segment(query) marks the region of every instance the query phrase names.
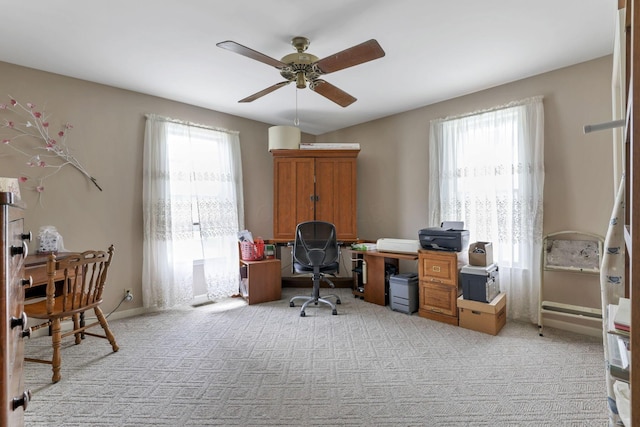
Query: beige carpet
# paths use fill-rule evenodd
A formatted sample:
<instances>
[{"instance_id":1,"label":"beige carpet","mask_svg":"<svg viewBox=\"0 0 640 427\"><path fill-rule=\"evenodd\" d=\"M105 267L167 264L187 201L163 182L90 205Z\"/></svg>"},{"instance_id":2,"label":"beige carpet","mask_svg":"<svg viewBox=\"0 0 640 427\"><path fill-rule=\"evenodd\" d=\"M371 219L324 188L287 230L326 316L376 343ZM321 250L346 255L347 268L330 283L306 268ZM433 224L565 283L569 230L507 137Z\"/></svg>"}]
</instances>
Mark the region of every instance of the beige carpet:
<instances>
[{"instance_id":1,"label":"beige carpet","mask_svg":"<svg viewBox=\"0 0 640 427\"><path fill-rule=\"evenodd\" d=\"M509 322L497 337L400 313L353 298L349 289L336 289L343 298L336 317L325 307L307 309L307 317L299 317L297 308L289 308L288 297L308 290L285 288L282 301L249 306L237 299L132 318L110 321L121 350L113 354L106 340L89 337L79 346L72 345L72 337L63 343L62 382L50 384L50 366L30 363L26 365L25 382L34 394L25 418L27 426L307 426L605 426L607 422L602 341L545 327L545 337L538 337L536 325ZM48 336L27 340L26 353L33 356L50 352Z\"/></svg>"}]
</instances>

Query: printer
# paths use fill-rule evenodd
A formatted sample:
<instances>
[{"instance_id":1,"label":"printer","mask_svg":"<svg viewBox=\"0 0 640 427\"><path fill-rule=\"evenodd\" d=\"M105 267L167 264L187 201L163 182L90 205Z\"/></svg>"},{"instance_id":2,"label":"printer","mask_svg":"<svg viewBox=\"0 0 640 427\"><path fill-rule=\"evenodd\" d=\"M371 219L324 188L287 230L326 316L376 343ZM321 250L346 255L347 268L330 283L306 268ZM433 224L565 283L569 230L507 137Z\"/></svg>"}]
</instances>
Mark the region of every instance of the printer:
<instances>
[{"instance_id":1,"label":"printer","mask_svg":"<svg viewBox=\"0 0 640 427\"><path fill-rule=\"evenodd\" d=\"M423 249L438 250L456 252L460 252L466 249L469 243L469 231L461 228L465 225L460 222L455 222L451 223L443 222L440 227L430 227L419 230L419 240L420 244Z\"/></svg>"}]
</instances>

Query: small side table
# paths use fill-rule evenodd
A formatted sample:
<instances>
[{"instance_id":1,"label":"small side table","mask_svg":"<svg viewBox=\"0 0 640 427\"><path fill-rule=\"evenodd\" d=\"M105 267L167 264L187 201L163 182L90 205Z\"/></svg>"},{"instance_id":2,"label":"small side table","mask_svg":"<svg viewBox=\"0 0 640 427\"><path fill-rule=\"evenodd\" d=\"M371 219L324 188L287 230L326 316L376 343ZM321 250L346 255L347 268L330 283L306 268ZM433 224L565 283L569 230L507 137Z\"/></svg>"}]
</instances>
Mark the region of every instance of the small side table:
<instances>
[{"instance_id":1,"label":"small side table","mask_svg":"<svg viewBox=\"0 0 640 427\"><path fill-rule=\"evenodd\" d=\"M241 294L247 300L249 305L281 299L281 292L282 288L281 281L281 261L277 259L267 259L254 261L240 260L241 268L246 270L246 282L241 284ZM245 275L243 271L241 275L243 282L245 281Z\"/></svg>"}]
</instances>

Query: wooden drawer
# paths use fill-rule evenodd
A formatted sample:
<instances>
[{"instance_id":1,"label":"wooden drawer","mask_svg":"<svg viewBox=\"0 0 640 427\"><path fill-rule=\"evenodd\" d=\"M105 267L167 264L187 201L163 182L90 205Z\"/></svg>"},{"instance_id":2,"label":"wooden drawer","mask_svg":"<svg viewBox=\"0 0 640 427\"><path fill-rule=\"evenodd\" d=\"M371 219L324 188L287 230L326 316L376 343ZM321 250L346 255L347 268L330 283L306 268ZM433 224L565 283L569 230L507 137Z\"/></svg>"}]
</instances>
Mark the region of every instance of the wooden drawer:
<instances>
[{"instance_id":1,"label":"wooden drawer","mask_svg":"<svg viewBox=\"0 0 640 427\"><path fill-rule=\"evenodd\" d=\"M25 278L31 276L33 280L33 286L41 286L46 285L48 280L46 270L46 268L42 266L31 266L25 268ZM64 277L64 272L60 270L61 271L56 271L55 278L56 281L62 280Z\"/></svg>"},{"instance_id":2,"label":"wooden drawer","mask_svg":"<svg viewBox=\"0 0 640 427\"><path fill-rule=\"evenodd\" d=\"M421 251L419 255L419 280L424 280L457 286L457 254L453 253L429 251Z\"/></svg>"},{"instance_id":3,"label":"wooden drawer","mask_svg":"<svg viewBox=\"0 0 640 427\"><path fill-rule=\"evenodd\" d=\"M420 281L420 307L419 305L420 311L427 311L457 317L457 306L458 288L449 285L436 282L426 281Z\"/></svg>"}]
</instances>

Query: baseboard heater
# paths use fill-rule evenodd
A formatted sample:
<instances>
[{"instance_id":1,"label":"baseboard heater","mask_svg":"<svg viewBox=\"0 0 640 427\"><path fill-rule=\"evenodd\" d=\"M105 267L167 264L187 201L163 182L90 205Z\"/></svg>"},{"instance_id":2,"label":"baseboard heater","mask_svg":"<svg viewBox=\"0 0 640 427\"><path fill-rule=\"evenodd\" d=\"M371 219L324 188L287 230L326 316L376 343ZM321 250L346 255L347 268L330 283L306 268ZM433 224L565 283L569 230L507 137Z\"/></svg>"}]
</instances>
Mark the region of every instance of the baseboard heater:
<instances>
[{"instance_id":1,"label":"baseboard heater","mask_svg":"<svg viewBox=\"0 0 640 427\"><path fill-rule=\"evenodd\" d=\"M577 317L588 318L596 320L602 320L602 310L600 309L574 305L547 301L543 301L541 304L542 312L551 313L555 313Z\"/></svg>"}]
</instances>

